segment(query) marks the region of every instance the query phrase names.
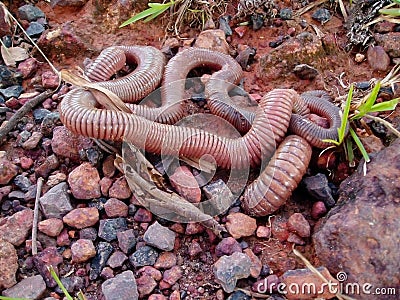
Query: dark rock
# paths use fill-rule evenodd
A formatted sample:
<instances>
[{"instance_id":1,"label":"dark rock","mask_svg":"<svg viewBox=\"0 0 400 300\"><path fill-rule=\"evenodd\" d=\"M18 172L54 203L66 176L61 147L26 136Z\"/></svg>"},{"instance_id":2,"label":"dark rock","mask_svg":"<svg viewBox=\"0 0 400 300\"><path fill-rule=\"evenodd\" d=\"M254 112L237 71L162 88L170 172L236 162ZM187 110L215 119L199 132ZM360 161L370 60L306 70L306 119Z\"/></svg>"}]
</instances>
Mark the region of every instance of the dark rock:
<instances>
[{"instance_id":1,"label":"dark rock","mask_svg":"<svg viewBox=\"0 0 400 300\"><path fill-rule=\"evenodd\" d=\"M136 281L132 271L125 271L122 273L117 275L113 278L106 280L102 285L102 290L105 300L137 300L139 296L138 294Z\"/></svg>"},{"instance_id":2,"label":"dark rock","mask_svg":"<svg viewBox=\"0 0 400 300\"><path fill-rule=\"evenodd\" d=\"M0 271L1 269L0 276L0 289L9 288L16 284L16 274L18 267L18 258L17 253L13 245L10 243L1 239L0 240Z\"/></svg>"},{"instance_id":3,"label":"dark rock","mask_svg":"<svg viewBox=\"0 0 400 300\"><path fill-rule=\"evenodd\" d=\"M303 183L309 194L319 201L323 201L328 208L330 208L334 206L335 205L335 201L333 197L332 198L332 193L331 189L328 184L328 180L324 174L319 173L315 175L303 178Z\"/></svg>"},{"instance_id":4,"label":"dark rock","mask_svg":"<svg viewBox=\"0 0 400 300\"><path fill-rule=\"evenodd\" d=\"M15 85L20 85L22 81L22 74L18 73L15 72L9 69L5 66L4 65L0 65L0 88L4 89L5 88Z\"/></svg>"},{"instance_id":5,"label":"dark rock","mask_svg":"<svg viewBox=\"0 0 400 300\"><path fill-rule=\"evenodd\" d=\"M400 281L397 275L400 268L400 252L396 250L400 239L400 220L398 216L400 212L400 180L400 165L399 161L400 151L400 139L397 139L393 144L375 155L367 166L367 171L364 176L362 163L356 172L341 183L339 191L340 195L337 206L333 208L315 231L313 238L317 257L321 264L327 267L331 273L345 272L347 276L347 282L368 283L375 287L394 287L400 285ZM393 297L386 295L382 299L398 299L397 295ZM360 295L359 299L369 299L369 295Z\"/></svg>"},{"instance_id":6,"label":"dark rock","mask_svg":"<svg viewBox=\"0 0 400 300\"><path fill-rule=\"evenodd\" d=\"M242 253L236 252L229 256L223 256L214 264L213 269L214 274L217 282L221 284L225 292L229 293L233 292L233 291L236 286L237 280L243 278L247 278L250 274L251 261L249 257Z\"/></svg>"},{"instance_id":7,"label":"dark rock","mask_svg":"<svg viewBox=\"0 0 400 300\"><path fill-rule=\"evenodd\" d=\"M150 266L154 265L158 257L158 253L157 250L152 247L148 246L142 246L132 254L129 258L131 264L135 267Z\"/></svg>"},{"instance_id":8,"label":"dark rock","mask_svg":"<svg viewBox=\"0 0 400 300\"><path fill-rule=\"evenodd\" d=\"M257 14L252 14L250 17L251 22L253 30L259 30L264 24L264 19L263 15L259 14L255 13Z\"/></svg>"},{"instance_id":9,"label":"dark rock","mask_svg":"<svg viewBox=\"0 0 400 300\"><path fill-rule=\"evenodd\" d=\"M56 274L59 275L58 269L58 265L63 262L63 258L57 251L56 247L48 247L34 257L34 261L36 269L37 269L45 281L48 288L49 287L55 287L57 284L51 275L48 268L52 266Z\"/></svg>"},{"instance_id":10,"label":"dark rock","mask_svg":"<svg viewBox=\"0 0 400 300\"><path fill-rule=\"evenodd\" d=\"M362 82L356 82L354 86L359 89L364 90L365 90L369 89L371 85L370 82L366 81Z\"/></svg>"},{"instance_id":11,"label":"dark rock","mask_svg":"<svg viewBox=\"0 0 400 300\"><path fill-rule=\"evenodd\" d=\"M89 279L93 280L97 279L100 274L102 270L105 266L107 261L112 253L113 249L112 245L106 242L99 242L97 248L97 252L96 256L92 259L90 266Z\"/></svg>"},{"instance_id":12,"label":"dark rock","mask_svg":"<svg viewBox=\"0 0 400 300\"><path fill-rule=\"evenodd\" d=\"M134 249L136 245L136 238L133 230L131 229L129 229L129 230L117 232L118 244L120 249L126 254L130 254Z\"/></svg>"},{"instance_id":13,"label":"dark rock","mask_svg":"<svg viewBox=\"0 0 400 300\"><path fill-rule=\"evenodd\" d=\"M39 109L35 109L33 112L33 116L36 124L40 124L43 120L44 118L50 114L52 112L46 109L40 108Z\"/></svg>"},{"instance_id":14,"label":"dark rock","mask_svg":"<svg viewBox=\"0 0 400 300\"><path fill-rule=\"evenodd\" d=\"M40 198L40 202L41 210L46 217L47 218L61 218L73 209L70 201L70 197L68 191L68 187L66 183L62 182L52 188L48 191Z\"/></svg>"},{"instance_id":15,"label":"dark rock","mask_svg":"<svg viewBox=\"0 0 400 300\"><path fill-rule=\"evenodd\" d=\"M297 64L293 70L294 74L300 79L307 80L313 80L319 74L318 70L311 66L306 64L299 64L298 66Z\"/></svg>"},{"instance_id":16,"label":"dark rock","mask_svg":"<svg viewBox=\"0 0 400 300\"><path fill-rule=\"evenodd\" d=\"M31 22L29 26L26 30L26 33L31 37L36 37L40 35L44 32L45 29L43 25L37 22Z\"/></svg>"},{"instance_id":17,"label":"dark rock","mask_svg":"<svg viewBox=\"0 0 400 300\"><path fill-rule=\"evenodd\" d=\"M228 297L227 300L251 300L251 297L245 294L245 293L241 291L237 291L235 292Z\"/></svg>"},{"instance_id":18,"label":"dark rock","mask_svg":"<svg viewBox=\"0 0 400 300\"><path fill-rule=\"evenodd\" d=\"M12 287L3 291L2 294L3 296L16 298L37 299L41 299L44 294L46 290L46 285L41 275L36 275L34 276L25 278Z\"/></svg>"},{"instance_id":19,"label":"dark rock","mask_svg":"<svg viewBox=\"0 0 400 300\"><path fill-rule=\"evenodd\" d=\"M328 10L324 8L319 8L312 14L312 18L317 21L318 21L323 24L327 22L331 19L331 15L329 11L330 10Z\"/></svg>"},{"instance_id":20,"label":"dark rock","mask_svg":"<svg viewBox=\"0 0 400 300\"><path fill-rule=\"evenodd\" d=\"M0 227L0 239L2 239L13 244L13 245L18 246L24 243L32 227L33 219L33 210L29 209L25 209L18 212L2 220Z\"/></svg>"},{"instance_id":21,"label":"dark rock","mask_svg":"<svg viewBox=\"0 0 400 300\"><path fill-rule=\"evenodd\" d=\"M372 69L379 71L386 71L389 67L391 61L389 56L385 51L383 47L379 46L370 46L367 51L367 56L368 62Z\"/></svg>"},{"instance_id":22,"label":"dark rock","mask_svg":"<svg viewBox=\"0 0 400 300\"><path fill-rule=\"evenodd\" d=\"M288 8L284 8L280 10L279 17L284 20L288 20L292 19L293 13L292 9Z\"/></svg>"},{"instance_id":23,"label":"dark rock","mask_svg":"<svg viewBox=\"0 0 400 300\"><path fill-rule=\"evenodd\" d=\"M238 55L235 59L241 66L244 70L245 69L250 65L251 61L255 55L256 53L256 49L251 47L248 47L248 46L242 51L240 51Z\"/></svg>"},{"instance_id":24,"label":"dark rock","mask_svg":"<svg viewBox=\"0 0 400 300\"><path fill-rule=\"evenodd\" d=\"M29 187L32 185L31 181L25 176L21 175L17 175L14 179L14 181L13 181L16 186L24 192L27 192Z\"/></svg>"},{"instance_id":25,"label":"dark rock","mask_svg":"<svg viewBox=\"0 0 400 300\"><path fill-rule=\"evenodd\" d=\"M45 15L42 10L37 7L30 4L26 4L18 8L18 12L19 16L20 19L29 21L30 22L35 21L40 18L44 18L46 16Z\"/></svg>"},{"instance_id":26,"label":"dark rock","mask_svg":"<svg viewBox=\"0 0 400 300\"><path fill-rule=\"evenodd\" d=\"M153 246L161 250L168 251L169 251L173 250L175 241L175 233L171 230L168 228L161 225L156 221L156 222L151 225L147 230L144 235L143 239L148 245Z\"/></svg>"},{"instance_id":27,"label":"dark rock","mask_svg":"<svg viewBox=\"0 0 400 300\"><path fill-rule=\"evenodd\" d=\"M60 125L60 114L57 112L51 112L50 114L46 115L43 119L41 123L41 131L44 136L49 137L51 136L55 127Z\"/></svg>"},{"instance_id":28,"label":"dark rock","mask_svg":"<svg viewBox=\"0 0 400 300\"><path fill-rule=\"evenodd\" d=\"M106 219L100 220L100 222L98 236L103 239L109 242L117 238L117 233L121 231L125 231L127 228L126 218L116 218L114 219Z\"/></svg>"},{"instance_id":29,"label":"dark rock","mask_svg":"<svg viewBox=\"0 0 400 300\"><path fill-rule=\"evenodd\" d=\"M15 85L8 87L4 89L0 89L0 93L4 98L8 99L13 98L11 97L17 98L20 96L23 91L23 87L19 85Z\"/></svg>"},{"instance_id":30,"label":"dark rock","mask_svg":"<svg viewBox=\"0 0 400 300\"><path fill-rule=\"evenodd\" d=\"M223 16L222 15L219 19L219 29L220 29L224 32L226 36L231 36L233 33L231 28L229 24L230 20L231 20L231 16L227 15Z\"/></svg>"}]
</instances>

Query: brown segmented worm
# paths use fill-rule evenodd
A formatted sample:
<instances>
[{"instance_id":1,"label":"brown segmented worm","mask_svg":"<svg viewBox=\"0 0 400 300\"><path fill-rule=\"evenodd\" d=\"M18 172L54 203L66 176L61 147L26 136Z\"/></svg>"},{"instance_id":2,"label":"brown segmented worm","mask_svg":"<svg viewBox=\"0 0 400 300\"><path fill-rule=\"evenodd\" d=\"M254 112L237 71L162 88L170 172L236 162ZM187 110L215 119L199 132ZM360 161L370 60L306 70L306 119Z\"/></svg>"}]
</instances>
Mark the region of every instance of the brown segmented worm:
<instances>
[{"instance_id":1,"label":"brown segmented worm","mask_svg":"<svg viewBox=\"0 0 400 300\"><path fill-rule=\"evenodd\" d=\"M321 110L327 101L323 98L324 104L314 105L318 95L312 94L302 100L294 90L273 90L260 100L259 109L255 114L235 107L229 98L228 91L241 77L241 67L229 56L203 49L190 48L181 52L170 61L166 68L162 90L162 105L158 108L152 108L130 104L133 114L97 108L96 103L90 92L79 89L74 90L66 95L60 106L61 121L73 132L95 138L113 140L121 140L125 137L127 141L150 152L185 156L199 158L206 154L212 155L217 164L224 168L242 168L259 165L262 159L272 155L276 143L280 143L290 125L292 131L298 132L313 143L318 145L319 137L314 128L323 129L313 123L304 121L304 117L309 112L303 101L310 104L310 109L327 117L333 125L336 119L329 107ZM311 148L305 140L298 137L291 137L279 147L273 159L259 178L246 189L243 199L245 208L251 213L257 215L264 215L283 204L297 185L308 165ZM149 47L133 47L114 47L107 49L88 67L86 74L91 80L99 81L102 86L111 90L127 102L135 102L151 91L150 87L135 77L142 72L148 72L154 64L158 70L150 80L147 76L146 82L153 86L159 84L162 64L156 49ZM249 130L243 137L235 139L224 138L198 129L165 125L174 123L182 117L183 110L180 104L184 97L184 81L189 71L196 67L207 67L216 69L206 87L210 110L215 114L226 119L241 131ZM125 61L137 63L138 67L133 73L114 81L104 81L124 65ZM270 179L276 194L266 193L268 179ZM251 208L249 204L254 200L260 203ZM301 128L301 121L308 125L307 130ZM159 62L153 62L146 60L147 55ZM128 87L122 92L121 83ZM143 48L152 49L147 52ZM289 162L296 161L295 165Z\"/></svg>"},{"instance_id":2,"label":"brown segmented worm","mask_svg":"<svg viewBox=\"0 0 400 300\"><path fill-rule=\"evenodd\" d=\"M65 126L75 133L98 139L119 140L125 139L135 145L150 152L171 155L180 155L195 158L200 158L207 153L215 159L217 165L226 168L243 168L260 165L262 159L266 156L272 156L276 144L279 144L285 135L289 124L293 103L300 101L300 97L294 90L284 89L277 89L270 92L262 98L251 129L243 137L232 139L218 136L202 130L186 127L181 127L153 122L137 115L97 108L96 101L90 92L80 89L74 89L66 95L60 105L60 117Z\"/></svg>"},{"instance_id":3,"label":"brown segmented worm","mask_svg":"<svg viewBox=\"0 0 400 300\"><path fill-rule=\"evenodd\" d=\"M248 186L244 192L242 199L242 206L248 214L256 216L263 216L271 214L281 207L287 200L302 178L305 173L311 158L312 150L310 144L304 139L298 136L290 135L283 140L269 163L259 177Z\"/></svg>"}]
</instances>

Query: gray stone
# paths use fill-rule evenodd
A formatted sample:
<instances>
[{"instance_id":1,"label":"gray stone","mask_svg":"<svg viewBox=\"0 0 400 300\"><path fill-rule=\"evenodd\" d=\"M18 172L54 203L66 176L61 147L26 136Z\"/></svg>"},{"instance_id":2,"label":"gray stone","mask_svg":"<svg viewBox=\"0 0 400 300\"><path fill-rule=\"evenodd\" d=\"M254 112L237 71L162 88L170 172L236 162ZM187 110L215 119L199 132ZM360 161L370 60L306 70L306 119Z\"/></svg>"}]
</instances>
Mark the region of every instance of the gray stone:
<instances>
[{"instance_id":1,"label":"gray stone","mask_svg":"<svg viewBox=\"0 0 400 300\"><path fill-rule=\"evenodd\" d=\"M169 251L173 250L175 241L175 233L171 230L168 228L161 225L156 221L155 223L150 226L147 230L144 235L144 241L149 245L153 246L157 248L165 251Z\"/></svg>"},{"instance_id":2,"label":"gray stone","mask_svg":"<svg viewBox=\"0 0 400 300\"><path fill-rule=\"evenodd\" d=\"M216 282L220 283L225 292L229 293L233 292L233 291L236 286L237 280L243 278L247 278L250 274L250 268L252 264L251 259L245 254L236 252L229 256L222 256L214 265L213 269L216 280Z\"/></svg>"},{"instance_id":3,"label":"gray stone","mask_svg":"<svg viewBox=\"0 0 400 300\"><path fill-rule=\"evenodd\" d=\"M70 201L70 197L68 193L68 186L66 182L62 182L52 188L40 198L40 203L41 209L46 218L61 218L73 209Z\"/></svg>"},{"instance_id":4,"label":"gray stone","mask_svg":"<svg viewBox=\"0 0 400 300\"><path fill-rule=\"evenodd\" d=\"M30 22L33 21L34 21L40 18L44 18L46 16L45 15L42 10L41 10L37 7L30 4L26 4L18 8L18 12L20 19L26 20Z\"/></svg>"},{"instance_id":5,"label":"gray stone","mask_svg":"<svg viewBox=\"0 0 400 300\"><path fill-rule=\"evenodd\" d=\"M127 228L126 218L116 218L114 219L106 219L100 220L100 222L98 236L103 239L109 242L117 238L117 233L121 231L125 231Z\"/></svg>"},{"instance_id":6,"label":"gray stone","mask_svg":"<svg viewBox=\"0 0 400 300\"><path fill-rule=\"evenodd\" d=\"M41 299L41 298L46 290L46 285L41 275L36 275L34 276L25 278L12 287L3 291L1 295L8 297L18 298L37 299Z\"/></svg>"},{"instance_id":7,"label":"gray stone","mask_svg":"<svg viewBox=\"0 0 400 300\"><path fill-rule=\"evenodd\" d=\"M150 265L150 266L154 265L158 257L158 253L157 250L152 247L148 246L143 246L134 252L129 258L129 259L131 263L134 267L139 267L146 266Z\"/></svg>"},{"instance_id":8,"label":"gray stone","mask_svg":"<svg viewBox=\"0 0 400 300\"><path fill-rule=\"evenodd\" d=\"M19 85L15 85L8 87L4 89L0 89L0 94L4 96L4 98L8 99L13 97L18 98L21 94L23 91L23 87Z\"/></svg>"},{"instance_id":9,"label":"gray stone","mask_svg":"<svg viewBox=\"0 0 400 300\"><path fill-rule=\"evenodd\" d=\"M117 275L113 278L106 280L102 285L102 290L105 300L135 300L139 297L137 289L137 285L132 271L126 271L122 273Z\"/></svg>"},{"instance_id":10,"label":"gray stone","mask_svg":"<svg viewBox=\"0 0 400 300\"><path fill-rule=\"evenodd\" d=\"M45 29L43 25L37 22L31 22L29 26L26 30L26 33L31 37L38 36L43 33Z\"/></svg>"},{"instance_id":11,"label":"gray stone","mask_svg":"<svg viewBox=\"0 0 400 300\"><path fill-rule=\"evenodd\" d=\"M90 280L95 280L100 274L102 270L105 266L107 261L112 253L113 249L112 245L106 242L99 242L98 246L97 247L97 253L96 255L92 260L90 267L90 271L89 276Z\"/></svg>"}]
</instances>

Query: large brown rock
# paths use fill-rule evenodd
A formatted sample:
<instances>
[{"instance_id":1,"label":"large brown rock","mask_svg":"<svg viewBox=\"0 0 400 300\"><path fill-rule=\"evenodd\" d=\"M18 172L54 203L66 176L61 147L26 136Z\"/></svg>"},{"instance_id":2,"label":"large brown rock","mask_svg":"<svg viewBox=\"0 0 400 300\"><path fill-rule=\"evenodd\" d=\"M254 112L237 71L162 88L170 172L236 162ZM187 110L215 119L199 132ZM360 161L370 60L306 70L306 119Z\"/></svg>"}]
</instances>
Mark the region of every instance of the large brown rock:
<instances>
[{"instance_id":1,"label":"large brown rock","mask_svg":"<svg viewBox=\"0 0 400 300\"><path fill-rule=\"evenodd\" d=\"M400 286L399 272L400 268L400 253L399 249L400 233L400 139L397 139L392 145L376 154L367 166L368 170L365 177L362 173L362 167L354 174L341 183L340 190L340 198L336 207L330 211L313 236L316 253L321 265L326 266L331 273L345 272L347 279L343 280L343 285L355 283L362 288L362 284L371 284L370 293L374 292L376 288L391 288ZM398 299L398 295L389 295L379 296L375 295L373 299ZM371 295L361 293L357 299L372 299Z\"/></svg>"},{"instance_id":2,"label":"large brown rock","mask_svg":"<svg viewBox=\"0 0 400 300\"><path fill-rule=\"evenodd\" d=\"M18 267L18 259L16 251L13 245L6 241L0 239L0 290L4 288L9 288L17 283L16 280L16 274Z\"/></svg>"}]
</instances>

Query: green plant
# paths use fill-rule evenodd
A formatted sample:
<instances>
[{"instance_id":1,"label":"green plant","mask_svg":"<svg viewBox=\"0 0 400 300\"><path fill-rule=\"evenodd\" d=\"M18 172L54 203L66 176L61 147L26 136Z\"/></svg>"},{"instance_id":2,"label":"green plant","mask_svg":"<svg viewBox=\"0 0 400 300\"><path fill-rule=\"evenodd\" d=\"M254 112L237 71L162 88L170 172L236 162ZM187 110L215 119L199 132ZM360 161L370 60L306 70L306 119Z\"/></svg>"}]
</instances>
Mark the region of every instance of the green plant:
<instances>
[{"instance_id":1,"label":"green plant","mask_svg":"<svg viewBox=\"0 0 400 300\"><path fill-rule=\"evenodd\" d=\"M30 299L22 298L16 298L10 297L0 296L0 300L28 300Z\"/></svg>"},{"instance_id":2,"label":"green plant","mask_svg":"<svg viewBox=\"0 0 400 300\"><path fill-rule=\"evenodd\" d=\"M86 298L84 294L80 290L77 294L77 297L75 298L70 295L62 283L55 271L53 267L53 266L49 265L48 269L51 275L56 282L57 284L63 292L67 300L86 300Z\"/></svg>"},{"instance_id":3,"label":"green plant","mask_svg":"<svg viewBox=\"0 0 400 300\"><path fill-rule=\"evenodd\" d=\"M366 117L382 123L398 136L400 136L400 133L395 129L386 121L378 117L370 115L370 113L377 112L381 112L394 110L399 102L400 98L392 99L392 100L379 103L375 103L378 97L378 94L381 87L381 82L377 81L372 91L368 94L358 103L357 102L353 111L350 115L351 106L353 99L353 94L354 88L353 83L350 87L344 107L341 125L338 129L338 140L323 140L339 147L345 141L345 149L348 161L349 161L350 165L354 165L353 140L367 164L370 160L369 156L357 134L354 128L356 128L354 121ZM400 68L400 67L393 69L390 75L394 75L395 80L399 79L397 74ZM393 78L387 76L382 82L389 83L393 83ZM346 130L349 127L350 138L345 136Z\"/></svg>"},{"instance_id":4,"label":"green plant","mask_svg":"<svg viewBox=\"0 0 400 300\"><path fill-rule=\"evenodd\" d=\"M120 25L120 28L128 25L138 21L144 18L144 22L148 22L152 20L160 15L168 9L172 7L175 3L173 0L169 1L171 2L160 4L162 3L148 3L149 8L135 15Z\"/></svg>"},{"instance_id":5,"label":"green plant","mask_svg":"<svg viewBox=\"0 0 400 300\"><path fill-rule=\"evenodd\" d=\"M167 27L169 29L174 29L176 34L178 35L182 24L184 23L191 26L195 25L199 25L203 28L207 20L212 18L213 14L217 13L221 14L225 12L226 6L226 1L222 0L209 1L203 0L169 0L169 2L163 3L148 3L149 8L140 12L124 22L119 27L123 27L143 19L144 22L148 22L156 18L169 9L171 18Z\"/></svg>"}]
</instances>

